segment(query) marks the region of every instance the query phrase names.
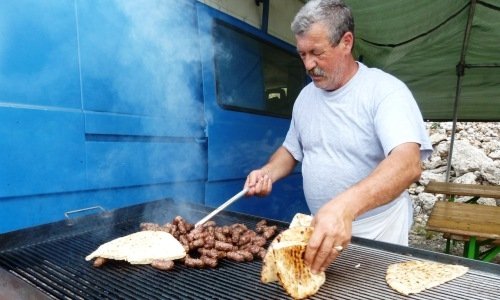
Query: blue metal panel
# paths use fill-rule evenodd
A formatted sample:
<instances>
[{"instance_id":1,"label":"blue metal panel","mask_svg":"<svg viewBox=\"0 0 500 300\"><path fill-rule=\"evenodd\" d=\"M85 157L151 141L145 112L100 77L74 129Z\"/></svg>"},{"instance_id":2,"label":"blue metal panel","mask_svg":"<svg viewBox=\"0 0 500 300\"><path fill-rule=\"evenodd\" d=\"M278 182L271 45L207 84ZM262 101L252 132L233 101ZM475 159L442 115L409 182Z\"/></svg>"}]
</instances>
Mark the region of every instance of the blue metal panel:
<instances>
[{"instance_id":1,"label":"blue metal panel","mask_svg":"<svg viewBox=\"0 0 500 300\"><path fill-rule=\"evenodd\" d=\"M125 114L169 117L173 116L177 119L197 120L198 126L203 120L199 52L196 27L196 17L193 1L85 1L78 1L78 12L84 109L93 111L112 112Z\"/></svg>"},{"instance_id":2,"label":"blue metal panel","mask_svg":"<svg viewBox=\"0 0 500 300\"><path fill-rule=\"evenodd\" d=\"M38 108L0 107L0 147L1 151L0 160L0 197L37 194L66 191L72 191L84 188L85 182L83 119L81 112L68 110L64 111Z\"/></svg>"},{"instance_id":3,"label":"blue metal panel","mask_svg":"<svg viewBox=\"0 0 500 300\"><path fill-rule=\"evenodd\" d=\"M204 153L204 145L193 141L189 142L185 141L179 142L167 140L158 142L128 141L119 140L124 138L117 136L118 141L108 140L87 142L87 171L89 188L103 188L152 184L171 182L182 182L200 180L204 180L206 175L206 163Z\"/></svg>"},{"instance_id":4,"label":"blue metal panel","mask_svg":"<svg viewBox=\"0 0 500 300\"><path fill-rule=\"evenodd\" d=\"M192 108L192 118L177 118L176 114L161 116L148 116L128 115L108 113L85 112L85 133L89 134L137 136L162 137L191 138L195 137L201 139L205 137L204 129L202 120L200 120L202 112L200 108L196 109Z\"/></svg>"},{"instance_id":5,"label":"blue metal panel","mask_svg":"<svg viewBox=\"0 0 500 300\"><path fill-rule=\"evenodd\" d=\"M69 0L64 1L56 0L39 1L35 0L5 0L0 2L0 102L81 108L80 95L77 42L74 1Z\"/></svg>"}]
</instances>

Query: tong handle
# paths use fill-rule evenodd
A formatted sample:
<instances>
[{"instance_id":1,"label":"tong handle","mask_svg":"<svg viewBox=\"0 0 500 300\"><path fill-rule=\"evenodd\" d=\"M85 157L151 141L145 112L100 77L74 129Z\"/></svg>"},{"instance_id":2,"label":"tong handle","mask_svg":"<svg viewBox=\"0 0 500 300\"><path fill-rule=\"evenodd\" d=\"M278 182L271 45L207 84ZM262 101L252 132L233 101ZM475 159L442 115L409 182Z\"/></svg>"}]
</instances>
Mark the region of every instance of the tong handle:
<instances>
[{"instance_id":1,"label":"tong handle","mask_svg":"<svg viewBox=\"0 0 500 300\"><path fill-rule=\"evenodd\" d=\"M195 228L200 226L207 222L209 220L214 216L227 207L242 197L248 192L248 188L245 188L237 194L232 197L205 217L195 224Z\"/></svg>"}]
</instances>

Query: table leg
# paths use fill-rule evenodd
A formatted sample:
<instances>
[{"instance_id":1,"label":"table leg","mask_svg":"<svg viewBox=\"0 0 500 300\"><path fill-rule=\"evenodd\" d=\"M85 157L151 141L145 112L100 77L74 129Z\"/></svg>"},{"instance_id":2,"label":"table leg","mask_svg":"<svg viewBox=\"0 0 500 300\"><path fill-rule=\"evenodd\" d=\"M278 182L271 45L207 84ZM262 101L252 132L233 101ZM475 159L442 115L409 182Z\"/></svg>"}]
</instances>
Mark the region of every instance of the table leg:
<instances>
[{"instance_id":1,"label":"table leg","mask_svg":"<svg viewBox=\"0 0 500 300\"><path fill-rule=\"evenodd\" d=\"M491 262L496 256L496 255L500 253L500 246L495 246L489 250L485 253L485 256L481 259L486 262Z\"/></svg>"},{"instance_id":2,"label":"table leg","mask_svg":"<svg viewBox=\"0 0 500 300\"><path fill-rule=\"evenodd\" d=\"M476 239L476 237L471 236L469 240L468 246L467 257L472 259L476 259L478 251L478 247Z\"/></svg>"}]
</instances>

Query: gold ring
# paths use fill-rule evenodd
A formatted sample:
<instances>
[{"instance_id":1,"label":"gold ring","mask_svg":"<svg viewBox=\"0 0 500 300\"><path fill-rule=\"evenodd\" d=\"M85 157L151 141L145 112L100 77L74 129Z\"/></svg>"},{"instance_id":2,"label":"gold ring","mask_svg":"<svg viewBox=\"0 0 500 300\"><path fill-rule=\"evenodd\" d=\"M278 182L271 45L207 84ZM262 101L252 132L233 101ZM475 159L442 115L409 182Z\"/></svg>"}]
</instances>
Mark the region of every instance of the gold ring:
<instances>
[{"instance_id":1,"label":"gold ring","mask_svg":"<svg viewBox=\"0 0 500 300\"><path fill-rule=\"evenodd\" d=\"M339 252L339 253L343 251L344 248L341 246L334 246L334 249Z\"/></svg>"}]
</instances>

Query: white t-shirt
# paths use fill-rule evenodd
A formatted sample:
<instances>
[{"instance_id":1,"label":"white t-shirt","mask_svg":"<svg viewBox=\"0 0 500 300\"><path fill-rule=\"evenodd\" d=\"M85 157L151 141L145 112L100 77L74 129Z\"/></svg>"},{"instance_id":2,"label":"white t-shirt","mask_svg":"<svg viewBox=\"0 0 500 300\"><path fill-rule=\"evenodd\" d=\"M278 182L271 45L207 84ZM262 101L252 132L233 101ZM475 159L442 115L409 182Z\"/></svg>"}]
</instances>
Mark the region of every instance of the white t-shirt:
<instances>
[{"instance_id":1,"label":"white t-shirt","mask_svg":"<svg viewBox=\"0 0 500 300\"><path fill-rule=\"evenodd\" d=\"M294 105L291 124L283 145L297 161L302 161L303 187L308 206L313 214L325 203L354 184L367 177L390 152L395 147L403 143L412 142L420 144L421 159L425 159L433 152L420 111L411 93L404 83L379 69L369 68L358 62L359 68L354 77L340 89L330 92L318 88L311 82L300 93ZM358 220L381 213L393 205L395 201L394 201L363 214ZM402 198L409 198L406 191Z\"/></svg>"}]
</instances>

